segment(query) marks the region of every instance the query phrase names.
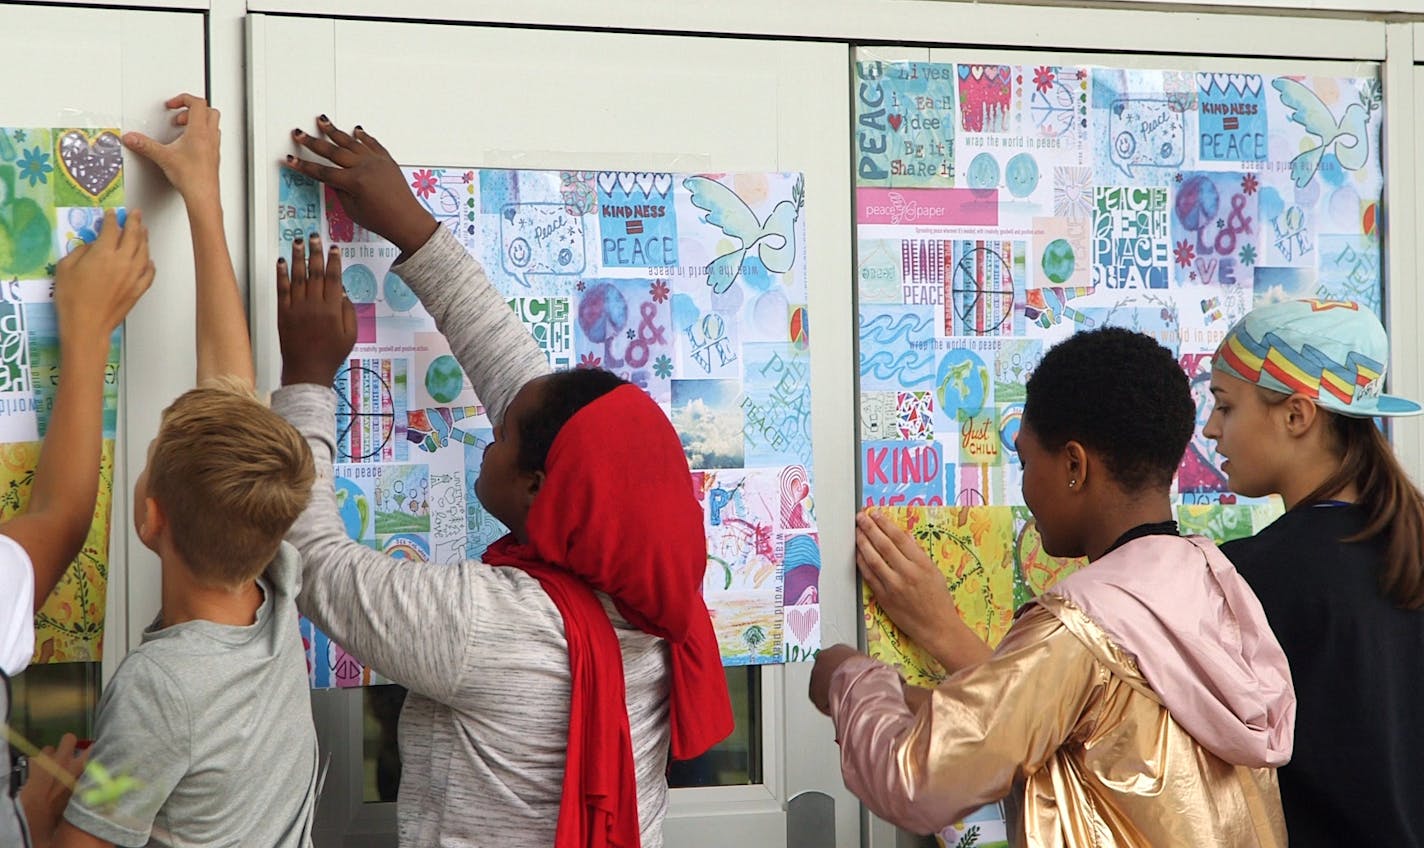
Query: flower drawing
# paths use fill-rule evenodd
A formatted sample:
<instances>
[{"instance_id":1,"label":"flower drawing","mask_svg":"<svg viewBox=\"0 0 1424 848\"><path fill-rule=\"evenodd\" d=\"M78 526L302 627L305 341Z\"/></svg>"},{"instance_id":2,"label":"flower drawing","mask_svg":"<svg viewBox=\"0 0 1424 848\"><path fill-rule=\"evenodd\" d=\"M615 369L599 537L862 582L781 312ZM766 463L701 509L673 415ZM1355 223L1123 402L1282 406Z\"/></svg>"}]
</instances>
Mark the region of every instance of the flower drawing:
<instances>
[{"instance_id":1,"label":"flower drawing","mask_svg":"<svg viewBox=\"0 0 1424 848\"><path fill-rule=\"evenodd\" d=\"M418 197L427 198L434 194L437 186L436 176L430 169L419 169L414 172L411 185Z\"/></svg>"},{"instance_id":2,"label":"flower drawing","mask_svg":"<svg viewBox=\"0 0 1424 848\"><path fill-rule=\"evenodd\" d=\"M53 167L50 163L48 154L42 152L39 147L35 147L23 153L17 164L19 168L19 178L28 180L31 187L40 184L47 183L47 175L53 171Z\"/></svg>"},{"instance_id":3,"label":"flower drawing","mask_svg":"<svg viewBox=\"0 0 1424 848\"><path fill-rule=\"evenodd\" d=\"M1194 247L1185 239L1176 244L1174 248L1174 255L1176 263L1181 267L1188 267L1195 259L1195 252Z\"/></svg>"}]
</instances>

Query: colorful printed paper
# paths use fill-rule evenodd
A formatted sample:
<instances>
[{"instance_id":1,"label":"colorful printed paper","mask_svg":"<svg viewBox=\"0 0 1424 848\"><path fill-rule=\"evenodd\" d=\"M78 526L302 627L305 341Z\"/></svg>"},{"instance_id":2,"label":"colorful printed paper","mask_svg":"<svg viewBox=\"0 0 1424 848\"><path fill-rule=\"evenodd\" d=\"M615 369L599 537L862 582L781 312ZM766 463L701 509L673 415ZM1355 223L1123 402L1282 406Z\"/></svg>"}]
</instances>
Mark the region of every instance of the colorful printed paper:
<instances>
[{"instance_id":1,"label":"colorful printed paper","mask_svg":"<svg viewBox=\"0 0 1424 848\"><path fill-rule=\"evenodd\" d=\"M991 642L1001 636L1012 610L1071 568L1042 555L1023 503L1014 439L1023 413L1024 384L1045 351L1077 330L1112 325L1148 333L1173 352L1190 378L1199 420L1173 487L1183 529L1223 540L1253 533L1280 511L1278 503L1251 503L1229 492L1212 442L1199 433L1211 409L1209 359L1231 325L1255 305L1299 296L1354 300L1381 309L1380 247L1382 98L1379 77L1348 78L1024 64L881 62L862 50L853 83L856 190L862 504L906 507L897 513L945 571L964 619ZM942 671L865 599L871 653L897 666L914 682L932 682ZM997 830L978 823L973 845L993 844ZM971 833L966 822L948 844Z\"/></svg>"},{"instance_id":2,"label":"colorful printed paper","mask_svg":"<svg viewBox=\"0 0 1424 848\"><path fill-rule=\"evenodd\" d=\"M124 194L121 143L116 129L56 128L0 128L0 522L23 513L29 500L41 446L52 413L59 366L58 334L52 295L54 265L73 248L96 238L105 208L118 208L122 222ZM98 497L92 524L81 552L36 617L35 663L101 660L109 552L120 336L116 331L110 347L104 391L103 436Z\"/></svg>"},{"instance_id":3,"label":"colorful printed paper","mask_svg":"<svg viewBox=\"0 0 1424 848\"><path fill-rule=\"evenodd\" d=\"M1256 304L1292 297L1350 298L1380 310L1381 96L1379 78L1325 78L1237 73L1159 71L1029 64L889 63L868 59L857 63L853 141L856 154L863 504L887 505L1022 505L1013 439L1022 408L1024 382L1045 349L1079 329L1115 324L1150 334L1179 357L1198 401L1198 429L1209 412L1209 359L1230 325ZM1182 503L1233 503L1212 446L1197 431L1175 484Z\"/></svg>"},{"instance_id":4,"label":"colorful printed paper","mask_svg":"<svg viewBox=\"0 0 1424 848\"><path fill-rule=\"evenodd\" d=\"M913 508L890 508L885 511L926 550L949 584L960 616L971 629L990 645L997 645L1011 626L1014 610L1055 579L1075 569L1080 563L1056 560L1042 554L1033 522L1025 508L936 506ZM910 684L931 688L945 677L945 669L920 647L909 640L884 613L866 587L864 609L869 655L896 666Z\"/></svg>"},{"instance_id":5,"label":"colorful printed paper","mask_svg":"<svg viewBox=\"0 0 1424 848\"><path fill-rule=\"evenodd\" d=\"M819 539L812 493L809 360L803 179L797 174L701 174L503 171L421 167L405 170L413 193L482 265L556 368L604 367L640 386L664 407L683 441L706 522L710 558L703 587L726 664L756 664L809 659L819 646ZM358 344L339 376L337 503L350 538L395 557L443 564L476 558L506 530L481 507L473 494L484 447L493 437L487 414L448 346L410 289L390 269L398 250L352 222L331 193L286 170L280 182L278 250L288 251L293 237L321 231L342 251L344 284L358 314ZM304 621L313 687L352 686L379 682L379 677ZM650 521L657 521L657 504L644 504Z\"/></svg>"}]
</instances>

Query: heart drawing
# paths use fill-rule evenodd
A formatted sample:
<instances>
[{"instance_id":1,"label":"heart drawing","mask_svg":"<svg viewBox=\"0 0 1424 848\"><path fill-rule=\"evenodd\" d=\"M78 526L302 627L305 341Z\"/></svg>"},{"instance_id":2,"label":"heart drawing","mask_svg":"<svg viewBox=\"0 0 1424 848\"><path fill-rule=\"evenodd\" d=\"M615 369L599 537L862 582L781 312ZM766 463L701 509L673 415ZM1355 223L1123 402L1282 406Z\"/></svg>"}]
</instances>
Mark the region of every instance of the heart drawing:
<instances>
[{"instance_id":1,"label":"heart drawing","mask_svg":"<svg viewBox=\"0 0 1424 848\"><path fill-rule=\"evenodd\" d=\"M118 180L122 165L122 145L118 135L107 130L92 138L83 130L74 129L63 132L57 145L62 172L86 194L96 199L102 197Z\"/></svg>"},{"instance_id":2,"label":"heart drawing","mask_svg":"<svg viewBox=\"0 0 1424 848\"><path fill-rule=\"evenodd\" d=\"M815 606L806 606L804 607L790 607L787 611L787 621L799 644L806 644L819 620L819 609Z\"/></svg>"}]
</instances>

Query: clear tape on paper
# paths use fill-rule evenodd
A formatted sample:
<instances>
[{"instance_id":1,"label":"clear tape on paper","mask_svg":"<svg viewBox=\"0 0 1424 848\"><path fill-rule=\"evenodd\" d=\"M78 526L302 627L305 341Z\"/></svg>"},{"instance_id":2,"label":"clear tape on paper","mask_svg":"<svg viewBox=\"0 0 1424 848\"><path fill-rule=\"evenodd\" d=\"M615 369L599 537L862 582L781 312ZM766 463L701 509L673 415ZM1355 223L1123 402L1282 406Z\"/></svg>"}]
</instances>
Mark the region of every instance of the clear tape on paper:
<instances>
[{"instance_id":1,"label":"clear tape on paper","mask_svg":"<svg viewBox=\"0 0 1424 848\"><path fill-rule=\"evenodd\" d=\"M514 170L653 171L665 173L705 173L712 170L712 156L707 153L682 153L614 152L592 153L584 151L514 151L486 150L482 167Z\"/></svg>"}]
</instances>

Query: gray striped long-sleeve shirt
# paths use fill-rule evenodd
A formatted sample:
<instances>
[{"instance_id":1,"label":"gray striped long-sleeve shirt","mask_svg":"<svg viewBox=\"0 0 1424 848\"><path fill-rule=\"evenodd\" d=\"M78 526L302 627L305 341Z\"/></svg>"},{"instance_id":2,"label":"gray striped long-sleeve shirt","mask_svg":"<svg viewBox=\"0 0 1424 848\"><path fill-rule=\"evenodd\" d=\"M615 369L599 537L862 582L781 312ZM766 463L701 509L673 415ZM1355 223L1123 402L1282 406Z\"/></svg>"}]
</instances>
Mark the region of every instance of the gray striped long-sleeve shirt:
<instances>
[{"instance_id":1,"label":"gray striped long-sleeve shirt","mask_svg":"<svg viewBox=\"0 0 1424 848\"><path fill-rule=\"evenodd\" d=\"M570 704L570 682L565 632L559 611L533 578L518 570L468 561L454 566L398 561L348 539L337 511L333 488L335 394L330 388L300 384L276 391L271 405L307 437L318 469L313 498L287 537L304 556L304 577L299 609L334 640L382 674L410 689L400 720L399 739L403 767L398 806L400 845L547 848L553 843L562 788ZM548 370L545 357L479 265L442 226L422 249L395 267L433 317L494 420L498 422L521 385ZM660 848L667 804L668 710L668 651L665 643L630 626L603 597L622 647L643 848Z\"/></svg>"}]
</instances>

